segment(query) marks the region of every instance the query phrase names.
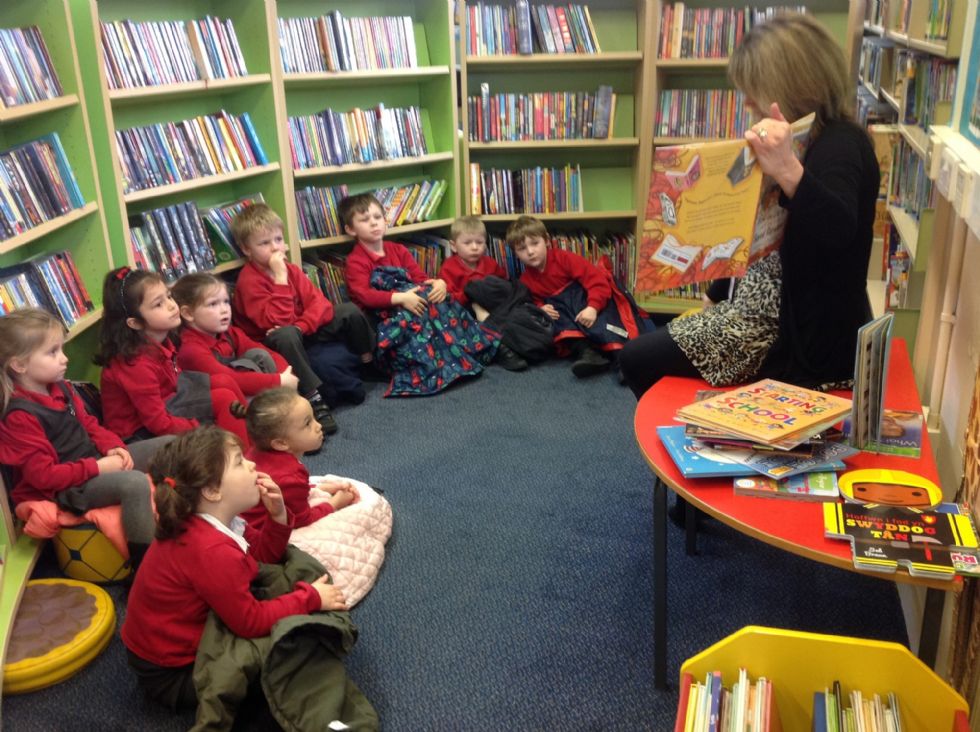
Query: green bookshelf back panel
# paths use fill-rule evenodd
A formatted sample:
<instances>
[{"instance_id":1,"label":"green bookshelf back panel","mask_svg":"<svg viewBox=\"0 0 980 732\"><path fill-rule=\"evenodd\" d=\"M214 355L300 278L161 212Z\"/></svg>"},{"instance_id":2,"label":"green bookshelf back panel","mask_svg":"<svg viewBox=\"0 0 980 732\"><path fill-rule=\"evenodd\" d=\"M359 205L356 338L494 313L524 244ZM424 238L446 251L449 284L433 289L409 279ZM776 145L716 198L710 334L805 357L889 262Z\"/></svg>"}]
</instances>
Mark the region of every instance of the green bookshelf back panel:
<instances>
[{"instance_id":1,"label":"green bookshelf back panel","mask_svg":"<svg viewBox=\"0 0 980 732\"><path fill-rule=\"evenodd\" d=\"M601 167L583 167L582 172L584 203L585 211L602 211L629 210L635 208L635 197L633 179L633 172L631 168Z\"/></svg>"},{"instance_id":2,"label":"green bookshelf back panel","mask_svg":"<svg viewBox=\"0 0 980 732\"><path fill-rule=\"evenodd\" d=\"M642 45L638 43L637 12L638 2L588 2L587 4L592 22L602 52L624 52L642 50Z\"/></svg>"},{"instance_id":3,"label":"green bookshelf back panel","mask_svg":"<svg viewBox=\"0 0 980 732\"><path fill-rule=\"evenodd\" d=\"M65 344L64 351L69 360L67 373L67 377L74 380L89 381L99 385L101 376L101 369L92 362L92 358L99 348L100 323L97 323L75 337ZM101 280L98 288L101 292Z\"/></svg>"}]
</instances>

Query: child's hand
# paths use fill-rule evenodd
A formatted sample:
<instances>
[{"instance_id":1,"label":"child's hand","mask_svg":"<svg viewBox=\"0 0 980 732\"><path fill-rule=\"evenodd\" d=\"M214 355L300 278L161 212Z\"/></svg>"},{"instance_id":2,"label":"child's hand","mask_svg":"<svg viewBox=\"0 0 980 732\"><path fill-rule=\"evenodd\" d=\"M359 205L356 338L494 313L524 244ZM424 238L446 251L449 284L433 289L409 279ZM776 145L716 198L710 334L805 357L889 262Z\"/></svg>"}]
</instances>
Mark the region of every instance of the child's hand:
<instances>
[{"instance_id":1,"label":"child's hand","mask_svg":"<svg viewBox=\"0 0 980 732\"><path fill-rule=\"evenodd\" d=\"M106 454L108 456L117 456L121 458L123 462L122 470L132 470L134 465L131 455L125 447L117 447L109 450Z\"/></svg>"},{"instance_id":2,"label":"child's hand","mask_svg":"<svg viewBox=\"0 0 980 732\"><path fill-rule=\"evenodd\" d=\"M441 279L430 279L425 282L430 285L430 290L427 297L428 302L433 303L439 303L445 301L448 291L445 281Z\"/></svg>"},{"instance_id":3,"label":"child's hand","mask_svg":"<svg viewBox=\"0 0 980 732\"><path fill-rule=\"evenodd\" d=\"M293 374L292 366L288 366L280 375L280 380L281 386L296 389L298 388L298 377Z\"/></svg>"},{"instance_id":4,"label":"child's hand","mask_svg":"<svg viewBox=\"0 0 980 732\"><path fill-rule=\"evenodd\" d=\"M118 472L124 470L124 459L118 455L107 455L97 460L97 464L100 475L109 473Z\"/></svg>"},{"instance_id":5,"label":"child's hand","mask_svg":"<svg viewBox=\"0 0 980 732\"><path fill-rule=\"evenodd\" d=\"M425 311L427 307L427 301L422 296L418 294L418 286L409 290L402 292L394 293L392 297L392 304L403 308L416 315L422 315Z\"/></svg>"},{"instance_id":6,"label":"child's hand","mask_svg":"<svg viewBox=\"0 0 980 732\"><path fill-rule=\"evenodd\" d=\"M272 520L284 525L288 523L288 518L281 490L268 474L259 472L257 480L257 486L259 490L260 499Z\"/></svg>"},{"instance_id":7,"label":"child's hand","mask_svg":"<svg viewBox=\"0 0 980 732\"><path fill-rule=\"evenodd\" d=\"M330 494L333 494L340 490L347 490L356 493L356 491L353 485L350 481L338 479L330 479L319 482L315 487L320 490Z\"/></svg>"},{"instance_id":8,"label":"child's hand","mask_svg":"<svg viewBox=\"0 0 980 732\"><path fill-rule=\"evenodd\" d=\"M286 256L285 252L275 252L270 258L268 262L268 266L273 276L275 284L283 285L288 283L288 271L286 265Z\"/></svg>"},{"instance_id":9,"label":"child's hand","mask_svg":"<svg viewBox=\"0 0 980 732\"><path fill-rule=\"evenodd\" d=\"M342 591L334 585L329 583L329 575L324 575L311 583L311 585L319 594L321 602L321 610L331 610L342 611L348 609Z\"/></svg>"},{"instance_id":10,"label":"child's hand","mask_svg":"<svg viewBox=\"0 0 980 732\"><path fill-rule=\"evenodd\" d=\"M553 305L549 304L545 304L541 306L541 310L545 312L552 320L556 320L559 318L559 314Z\"/></svg>"},{"instance_id":11,"label":"child's hand","mask_svg":"<svg viewBox=\"0 0 980 732\"><path fill-rule=\"evenodd\" d=\"M595 324L597 317L597 310L591 306L587 306L576 315L575 321L586 328L590 328Z\"/></svg>"},{"instance_id":12,"label":"child's hand","mask_svg":"<svg viewBox=\"0 0 980 732\"><path fill-rule=\"evenodd\" d=\"M357 494L351 490L345 489L340 489L334 492L327 502L336 510L339 510L354 503Z\"/></svg>"}]
</instances>

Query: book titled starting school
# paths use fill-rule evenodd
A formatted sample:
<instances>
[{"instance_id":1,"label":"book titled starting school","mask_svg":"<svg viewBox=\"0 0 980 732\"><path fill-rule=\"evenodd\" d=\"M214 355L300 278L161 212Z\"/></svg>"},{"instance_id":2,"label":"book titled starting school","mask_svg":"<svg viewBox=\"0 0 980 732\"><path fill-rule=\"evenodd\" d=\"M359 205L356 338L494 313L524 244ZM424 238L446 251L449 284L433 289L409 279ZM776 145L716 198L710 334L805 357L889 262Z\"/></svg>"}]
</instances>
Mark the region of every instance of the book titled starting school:
<instances>
[{"instance_id":1,"label":"book titled starting school","mask_svg":"<svg viewBox=\"0 0 980 732\"><path fill-rule=\"evenodd\" d=\"M851 400L770 379L766 379L680 408L676 416L681 421L718 429L763 444L785 447L796 444L841 420L850 413Z\"/></svg>"}]
</instances>

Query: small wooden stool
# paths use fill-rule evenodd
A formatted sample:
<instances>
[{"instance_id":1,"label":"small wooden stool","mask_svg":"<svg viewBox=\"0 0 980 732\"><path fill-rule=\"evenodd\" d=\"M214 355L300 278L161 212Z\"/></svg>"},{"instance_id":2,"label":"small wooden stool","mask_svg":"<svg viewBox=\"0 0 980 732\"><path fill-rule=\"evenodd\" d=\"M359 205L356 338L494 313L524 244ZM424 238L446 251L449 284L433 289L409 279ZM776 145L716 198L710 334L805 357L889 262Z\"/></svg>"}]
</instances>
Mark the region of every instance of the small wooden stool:
<instances>
[{"instance_id":1,"label":"small wooden stool","mask_svg":"<svg viewBox=\"0 0 980 732\"><path fill-rule=\"evenodd\" d=\"M45 688L69 678L91 662L104 650L113 636L115 627L115 612L112 600L106 591L94 584L68 579L41 579L28 582L10 635L3 675L3 694L18 694Z\"/></svg>"},{"instance_id":2,"label":"small wooden stool","mask_svg":"<svg viewBox=\"0 0 980 732\"><path fill-rule=\"evenodd\" d=\"M113 544L91 522L72 527L63 527L52 541L59 567L66 576L72 579L100 584L122 580L131 573L130 565L120 554Z\"/></svg>"}]
</instances>

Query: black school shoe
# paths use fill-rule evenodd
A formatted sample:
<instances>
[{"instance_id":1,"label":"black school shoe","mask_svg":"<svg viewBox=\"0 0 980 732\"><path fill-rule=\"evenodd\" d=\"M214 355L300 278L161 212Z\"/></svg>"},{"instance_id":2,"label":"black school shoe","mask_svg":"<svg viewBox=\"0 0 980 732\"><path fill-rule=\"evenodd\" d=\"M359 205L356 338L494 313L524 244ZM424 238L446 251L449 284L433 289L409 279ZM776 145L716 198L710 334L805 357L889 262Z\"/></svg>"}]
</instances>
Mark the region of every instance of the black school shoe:
<instances>
[{"instance_id":1,"label":"black school shoe","mask_svg":"<svg viewBox=\"0 0 980 732\"><path fill-rule=\"evenodd\" d=\"M602 373L608 370L610 366L610 360L592 347L586 347L582 351L572 365L572 371L575 376L579 378L585 378Z\"/></svg>"},{"instance_id":2,"label":"black school shoe","mask_svg":"<svg viewBox=\"0 0 980 732\"><path fill-rule=\"evenodd\" d=\"M494 362L509 371L522 371L528 368L528 362L511 348L502 343L498 347Z\"/></svg>"},{"instance_id":3,"label":"black school shoe","mask_svg":"<svg viewBox=\"0 0 980 732\"><path fill-rule=\"evenodd\" d=\"M338 430L338 425L329 407L322 398L311 401L314 417L320 424L325 435L334 435Z\"/></svg>"}]
</instances>

